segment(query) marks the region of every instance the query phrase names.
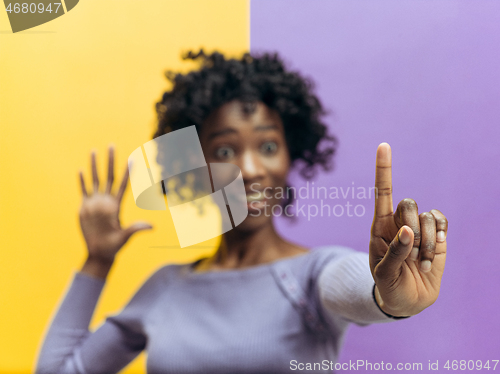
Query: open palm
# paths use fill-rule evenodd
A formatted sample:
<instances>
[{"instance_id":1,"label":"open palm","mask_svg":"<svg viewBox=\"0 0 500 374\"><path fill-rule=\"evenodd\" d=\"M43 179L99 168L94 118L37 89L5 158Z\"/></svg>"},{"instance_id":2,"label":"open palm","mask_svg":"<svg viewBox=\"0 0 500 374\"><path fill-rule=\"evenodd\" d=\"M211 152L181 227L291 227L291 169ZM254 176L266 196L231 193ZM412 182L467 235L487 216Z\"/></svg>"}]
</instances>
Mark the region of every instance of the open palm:
<instances>
[{"instance_id":1,"label":"open palm","mask_svg":"<svg viewBox=\"0 0 500 374\"><path fill-rule=\"evenodd\" d=\"M148 223L138 222L125 229L121 226L119 218L120 206L128 181L129 172L127 167L117 193L113 196L112 191L114 179L114 150L110 147L109 151L108 172L106 187L103 192L99 191L100 184L97 170L95 153L92 153L91 157L93 188L93 193L88 193L82 172L80 172L80 179L83 199L80 211L80 222L83 235L87 245L89 257L105 261L113 261L116 254L134 233L141 230L153 228Z\"/></svg>"}]
</instances>

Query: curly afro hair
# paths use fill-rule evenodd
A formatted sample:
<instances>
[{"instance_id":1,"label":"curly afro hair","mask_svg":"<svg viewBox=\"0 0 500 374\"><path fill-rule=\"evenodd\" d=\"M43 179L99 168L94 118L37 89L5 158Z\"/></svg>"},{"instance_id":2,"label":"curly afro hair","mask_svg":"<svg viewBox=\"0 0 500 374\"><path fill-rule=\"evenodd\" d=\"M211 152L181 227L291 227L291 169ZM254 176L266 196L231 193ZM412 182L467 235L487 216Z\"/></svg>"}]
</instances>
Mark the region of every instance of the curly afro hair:
<instances>
[{"instance_id":1,"label":"curly afro hair","mask_svg":"<svg viewBox=\"0 0 500 374\"><path fill-rule=\"evenodd\" d=\"M207 117L216 109L228 102L238 100L247 103L261 102L278 113L284 125L285 135L292 165L298 168L301 175L307 179L314 177L318 165L326 171L332 168L332 157L336 151L337 139L327 133L327 127L320 118L327 114L318 98L313 93L314 85L312 81L303 77L297 72L287 70L283 61L277 53L256 55L245 54L239 59L226 59L223 54L216 52L206 55L202 49L197 53L190 51L183 56L183 60L190 60L201 63L201 69L184 74L168 71L164 74L173 85L172 89L164 93L161 100L156 105L158 120L158 127L152 138L186 127L195 125L198 133ZM166 155L158 154L158 160L161 164Z\"/></svg>"}]
</instances>

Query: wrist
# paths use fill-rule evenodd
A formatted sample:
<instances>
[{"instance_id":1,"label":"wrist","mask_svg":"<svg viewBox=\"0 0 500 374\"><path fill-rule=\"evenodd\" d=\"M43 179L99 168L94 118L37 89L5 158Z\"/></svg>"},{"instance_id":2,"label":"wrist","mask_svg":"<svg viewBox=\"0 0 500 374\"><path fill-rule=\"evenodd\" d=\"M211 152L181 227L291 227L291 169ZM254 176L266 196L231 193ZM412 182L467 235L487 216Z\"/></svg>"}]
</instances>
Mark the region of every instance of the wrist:
<instances>
[{"instance_id":1,"label":"wrist","mask_svg":"<svg viewBox=\"0 0 500 374\"><path fill-rule=\"evenodd\" d=\"M114 259L109 259L99 258L92 256L88 256L85 262L80 271L94 277L102 279L106 279L107 276L114 262Z\"/></svg>"},{"instance_id":2,"label":"wrist","mask_svg":"<svg viewBox=\"0 0 500 374\"><path fill-rule=\"evenodd\" d=\"M387 317L395 319L401 319L408 318L411 316L405 314L391 309L387 307L382 298L376 284L374 284L372 295L375 303L381 312L385 314Z\"/></svg>"}]
</instances>

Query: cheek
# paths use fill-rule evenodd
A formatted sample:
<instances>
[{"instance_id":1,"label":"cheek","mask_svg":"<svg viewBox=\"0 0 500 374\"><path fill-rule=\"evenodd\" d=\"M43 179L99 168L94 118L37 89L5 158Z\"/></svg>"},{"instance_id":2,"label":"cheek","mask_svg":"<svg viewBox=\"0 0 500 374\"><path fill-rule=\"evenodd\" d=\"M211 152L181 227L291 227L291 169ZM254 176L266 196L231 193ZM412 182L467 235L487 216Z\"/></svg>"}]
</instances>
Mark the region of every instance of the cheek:
<instances>
[{"instance_id":1,"label":"cheek","mask_svg":"<svg viewBox=\"0 0 500 374\"><path fill-rule=\"evenodd\" d=\"M284 187L288 176L291 164L288 154L285 152L271 159L268 165L268 171L273 181L274 187Z\"/></svg>"}]
</instances>

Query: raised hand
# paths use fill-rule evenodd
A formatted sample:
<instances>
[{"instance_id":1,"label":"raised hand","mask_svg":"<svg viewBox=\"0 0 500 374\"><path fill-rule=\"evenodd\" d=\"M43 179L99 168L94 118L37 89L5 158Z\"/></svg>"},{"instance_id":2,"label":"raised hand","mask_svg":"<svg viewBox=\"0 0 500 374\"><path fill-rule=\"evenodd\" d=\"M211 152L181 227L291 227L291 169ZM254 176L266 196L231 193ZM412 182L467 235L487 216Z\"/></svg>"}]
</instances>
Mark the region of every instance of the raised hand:
<instances>
[{"instance_id":1,"label":"raised hand","mask_svg":"<svg viewBox=\"0 0 500 374\"><path fill-rule=\"evenodd\" d=\"M418 214L418 208L416 202L411 199L404 199L398 205L395 213L393 212L392 193L392 159L390 146L386 143L381 143L377 149L375 186L377 193L374 218L371 230L370 249L370 267L376 284L375 295L378 303L382 310L388 314L395 316L409 316L417 314L435 302L438 296L446 258L446 239L448 222L445 216L439 211L434 209L429 212Z\"/></svg>"},{"instance_id":2,"label":"raised hand","mask_svg":"<svg viewBox=\"0 0 500 374\"><path fill-rule=\"evenodd\" d=\"M80 172L80 179L83 199L80 211L80 222L83 235L86 242L89 258L95 261L106 263L112 263L117 253L133 234L139 231L153 228L150 224L142 222L138 222L125 229L121 226L119 218L120 205L128 182L129 173L127 167L124 175L116 195L111 193L114 180L114 151L111 146L109 150L108 173L106 185L104 192L99 191L100 184L97 170L95 153L93 152L91 157L93 189L91 194L87 190L82 172Z\"/></svg>"}]
</instances>

